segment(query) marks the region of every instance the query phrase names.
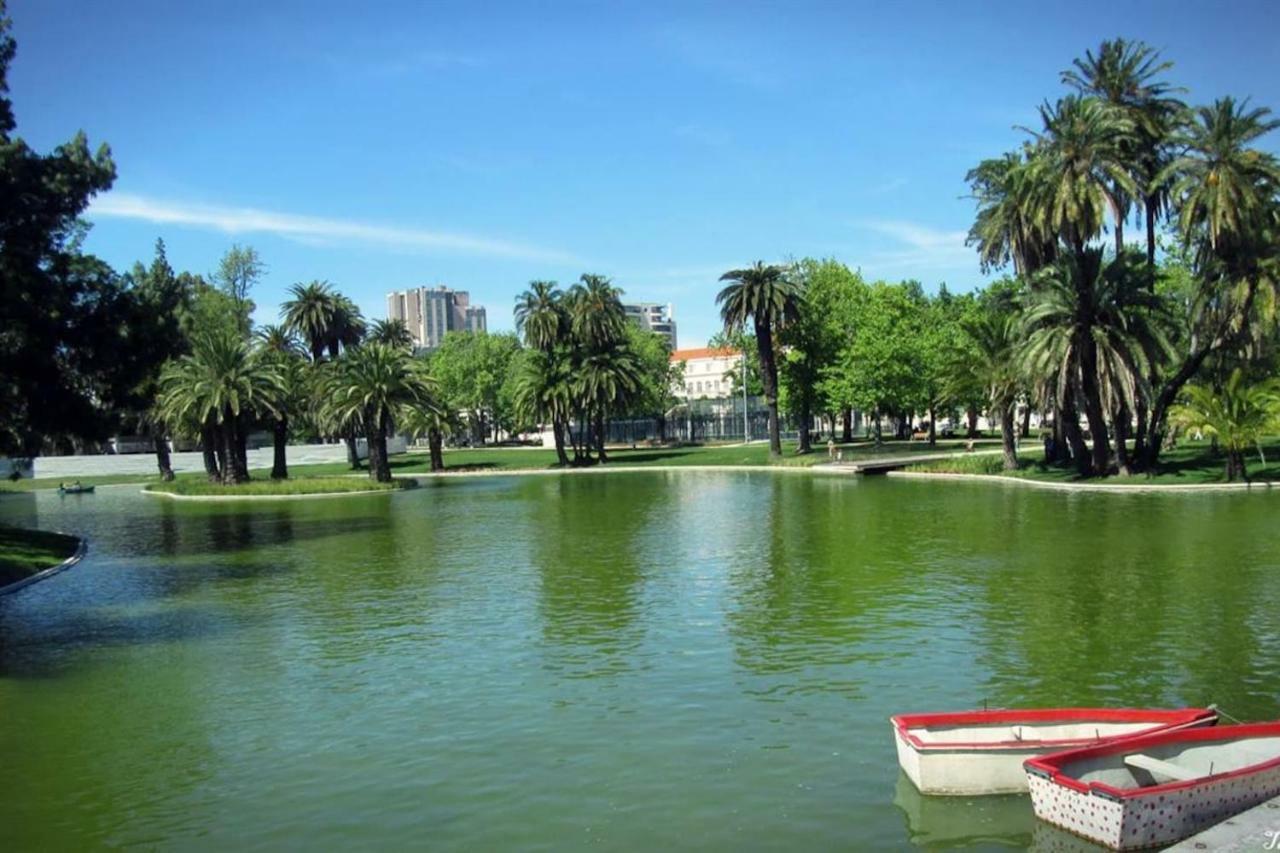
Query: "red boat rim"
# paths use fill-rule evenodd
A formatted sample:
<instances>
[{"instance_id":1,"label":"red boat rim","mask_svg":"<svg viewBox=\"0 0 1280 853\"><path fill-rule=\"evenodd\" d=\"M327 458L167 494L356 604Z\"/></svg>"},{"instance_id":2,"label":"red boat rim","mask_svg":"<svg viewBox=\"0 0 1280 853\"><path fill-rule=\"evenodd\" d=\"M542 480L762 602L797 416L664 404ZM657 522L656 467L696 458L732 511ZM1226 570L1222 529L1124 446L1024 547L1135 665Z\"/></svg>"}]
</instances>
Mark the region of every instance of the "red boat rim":
<instances>
[{"instance_id":1,"label":"red boat rim","mask_svg":"<svg viewBox=\"0 0 1280 853\"><path fill-rule=\"evenodd\" d=\"M1227 741L1242 737L1267 736L1280 736L1280 721L1160 732L1129 737L1092 746L1055 753L1026 760L1023 765L1027 771L1083 793L1095 793L1110 799L1125 800L1177 791L1207 782L1244 776L1280 766L1280 757L1234 770L1194 778L1138 788L1119 788L1100 782L1085 783L1062 773L1060 766L1078 760L1126 752L1137 752L1146 747L1180 742Z\"/></svg>"},{"instance_id":2,"label":"red boat rim","mask_svg":"<svg viewBox=\"0 0 1280 853\"><path fill-rule=\"evenodd\" d=\"M1158 710L1126 708L1053 708L1049 709L1008 709L906 714L892 716L890 720L899 735L917 750L991 750L1024 749L1028 747L1072 748L1179 731L1185 727L1217 718L1217 712L1210 708L1191 708ZM910 729L934 726L957 726L978 724L1075 722L1090 721L1115 723L1151 722L1151 728L1102 739L1019 740L931 743L922 742Z\"/></svg>"}]
</instances>

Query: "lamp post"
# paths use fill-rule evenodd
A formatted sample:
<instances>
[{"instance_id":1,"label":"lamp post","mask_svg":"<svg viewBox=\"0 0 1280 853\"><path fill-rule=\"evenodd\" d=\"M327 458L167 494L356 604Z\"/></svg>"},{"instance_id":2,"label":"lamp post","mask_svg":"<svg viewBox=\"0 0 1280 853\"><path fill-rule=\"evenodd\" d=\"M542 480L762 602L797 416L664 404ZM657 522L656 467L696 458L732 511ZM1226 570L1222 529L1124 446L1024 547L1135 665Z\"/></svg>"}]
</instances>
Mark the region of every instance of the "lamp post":
<instances>
[{"instance_id":1,"label":"lamp post","mask_svg":"<svg viewBox=\"0 0 1280 853\"><path fill-rule=\"evenodd\" d=\"M742 386L744 410L743 412L744 430L744 445L749 444L749 426L747 396L747 363L745 345L742 350Z\"/></svg>"}]
</instances>

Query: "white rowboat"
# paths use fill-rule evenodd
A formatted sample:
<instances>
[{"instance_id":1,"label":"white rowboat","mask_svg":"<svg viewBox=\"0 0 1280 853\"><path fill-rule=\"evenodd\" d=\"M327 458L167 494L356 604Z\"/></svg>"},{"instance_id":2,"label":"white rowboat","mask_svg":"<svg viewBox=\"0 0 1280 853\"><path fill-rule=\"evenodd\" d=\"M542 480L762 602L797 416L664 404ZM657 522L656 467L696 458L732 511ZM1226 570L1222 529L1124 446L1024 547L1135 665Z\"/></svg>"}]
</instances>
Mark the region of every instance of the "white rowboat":
<instances>
[{"instance_id":1,"label":"white rowboat","mask_svg":"<svg viewBox=\"0 0 1280 853\"><path fill-rule=\"evenodd\" d=\"M892 717L900 767L923 794L968 796L1028 792L1024 760L1047 753L1105 743L1115 739L1213 725L1218 720L1215 710L1198 708L1172 710L1061 708L1055 709L973 711L953 713L907 714Z\"/></svg>"},{"instance_id":2,"label":"white rowboat","mask_svg":"<svg viewBox=\"0 0 1280 853\"><path fill-rule=\"evenodd\" d=\"M1280 723L1262 723L1206 729L1171 731L1028 760L1025 767L1036 817L1117 851L1172 844L1280 794Z\"/></svg>"}]
</instances>

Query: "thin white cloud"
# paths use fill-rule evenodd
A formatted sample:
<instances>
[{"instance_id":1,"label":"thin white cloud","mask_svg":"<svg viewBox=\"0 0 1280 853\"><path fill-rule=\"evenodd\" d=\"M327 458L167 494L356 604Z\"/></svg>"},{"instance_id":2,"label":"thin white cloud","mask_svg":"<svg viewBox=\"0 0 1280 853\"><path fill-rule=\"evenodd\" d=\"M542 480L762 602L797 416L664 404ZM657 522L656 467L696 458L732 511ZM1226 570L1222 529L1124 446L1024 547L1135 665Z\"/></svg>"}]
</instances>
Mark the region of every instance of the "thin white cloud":
<instances>
[{"instance_id":1,"label":"thin white cloud","mask_svg":"<svg viewBox=\"0 0 1280 853\"><path fill-rule=\"evenodd\" d=\"M856 227L874 232L890 239L894 244L871 254L867 259L868 265L880 268L894 267L909 275L912 269L937 270L976 267L976 256L971 248L965 246L966 232L958 230L944 230L901 220L864 220L853 223Z\"/></svg>"},{"instance_id":2,"label":"thin white cloud","mask_svg":"<svg viewBox=\"0 0 1280 853\"><path fill-rule=\"evenodd\" d=\"M579 259L568 253L521 243L457 233L393 226L349 220L324 218L254 209L160 200L133 194L113 192L95 200L88 212L89 216L129 219L214 230L230 234L266 233L313 245L353 243L426 253L450 253L512 258L553 263L580 263Z\"/></svg>"}]
</instances>

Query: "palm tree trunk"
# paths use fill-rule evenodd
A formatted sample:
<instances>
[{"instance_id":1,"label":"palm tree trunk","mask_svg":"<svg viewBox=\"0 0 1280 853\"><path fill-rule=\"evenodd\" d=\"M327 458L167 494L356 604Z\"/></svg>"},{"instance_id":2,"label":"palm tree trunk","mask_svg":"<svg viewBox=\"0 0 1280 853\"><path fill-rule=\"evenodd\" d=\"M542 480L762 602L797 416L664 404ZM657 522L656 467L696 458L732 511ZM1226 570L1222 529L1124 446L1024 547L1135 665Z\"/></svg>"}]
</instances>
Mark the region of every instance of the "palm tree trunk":
<instances>
[{"instance_id":1,"label":"palm tree trunk","mask_svg":"<svg viewBox=\"0 0 1280 853\"><path fill-rule=\"evenodd\" d=\"M219 482L222 476L220 461L221 449L217 433L216 426L211 419L207 419L201 428L201 446L204 466L209 482Z\"/></svg>"},{"instance_id":2,"label":"palm tree trunk","mask_svg":"<svg viewBox=\"0 0 1280 853\"><path fill-rule=\"evenodd\" d=\"M1113 418L1115 452L1117 468L1119 476L1128 476L1132 473L1127 445L1127 439L1130 414L1127 406L1122 402L1117 405Z\"/></svg>"},{"instance_id":3,"label":"palm tree trunk","mask_svg":"<svg viewBox=\"0 0 1280 853\"><path fill-rule=\"evenodd\" d=\"M247 431L243 419L238 417L233 424L235 460L237 482L246 482L249 478L247 463Z\"/></svg>"},{"instance_id":4,"label":"palm tree trunk","mask_svg":"<svg viewBox=\"0 0 1280 853\"><path fill-rule=\"evenodd\" d=\"M343 439L347 452L347 458L348 464L351 470L358 470L362 467L358 454L358 450L356 437L353 433L352 428L348 428L346 434L344 434Z\"/></svg>"},{"instance_id":5,"label":"palm tree trunk","mask_svg":"<svg viewBox=\"0 0 1280 853\"><path fill-rule=\"evenodd\" d=\"M153 434L153 444L157 459L157 465L162 481L167 482L173 481L175 477L172 467L170 453L167 441L162 432L156 430Z\"/></svg>"},{"instance_id":6,"label":"palm tree trunk","mask_svg":"<svg viewBox=\"0 0 1280 853\"><path fill-rule=\"evenodd\" d=\"M1148 408L1146 398L1139 395L1135 408L1135 420L1133 460L1140 470L1144 464L1146 456L1145 446L1148 415Z\"/></svg>"},{"instance_id":7,"label":"palm tree trunk","mask_svg":"<svg viewBox=\"0 0 1280 853\"><path fill-rule=\"evenodd\" d=\"M1148 196L1145 201L1146 251L1149 276L1149 287L1154 291L1155 267L1156 233L1157 204L1154 196Z\"/></svg>"},{"instance_id":8,"label":"palm tree trunk","mask_svg":"<svg viewBox=\"0 0 1280 853\"><path fill-rule=\"evenodd\" d=\"M1226 462L1226 478L1228 482L1234 482L1238 478L1242 478L1247 479L1246 465L1243 453L1238 450L1228 450Z\"/></svg>"},{"instance_id":9,"label":"palm tree trunk","mask_svg":"<svg viewBox=\"0 0 1280 853\"><path fill-rule=\"evenodd\" d=\"M761 376L768 415L768 421L770 448L770 456L781 457L781 446L777 398L777 371L772 336L772 328L768 321L757 317L754 322L761 369Z\"/></svg>"},{"instance_id":10,"label":"palm tree trunk","mask_svg":"<svg viewBox=\"0 0 1280 853\"><path fill-rule=\"evenodd\" d=\"M369 455L369 476L374 481L384 483L392 480L387 457L387 434L389 423L389 417L385 409L380 407L375 411L367 411L365 420L368 425L366 432Z\"/></svg>"},{"instance_id":11,"label":"palm tree trunk","mask_svg":"<svg viewBox=\"0 0 1280 853\"><path fill-rule=\"evenodd\" d=\"M1156 467L1163 444L1167 414L1185 385L1198 371L1211 352L1210 347L1202 347L1188 358L1177 372L1164 384L1156 398L1151 411L1145 442L1145 457L1141 463L1145 470L1152 471Z\"/></svg>"},{"instance_id":12,"label":"palm tree trunk","mask_svg":"<svg viewBox=\"0 0 1280 853\"><path fill-rule=\"evenodd\" d=\"M430 470L434 472L441 471L445 469L442 450L443 436L441 430L432 427L428 432L429 451L430 459Z\"/></svg>"},{"instance_id":13,"label":"palm tree trunk","mask_svg":"<svg viewBox=\"0 0 1280 853\"><path fill-rule=\"evenodd\" d=\"M559 465L563 467L568 467L570 463L568 456L565 450L565 441L564 434L567 427L558 417L553 420L553 432L556 452Z\"/></svg>"},{"instance_id":14,"label":"palm tree trunk","mask_svg":"<svg viewBox=\"0 0 1280 853\"><path fill-rule=\"evenodd\" d=\"M1018 466L1015 431L1016 412L1014 403L1006 403L999 410L1001 425L1002 449L1003 455L1002 464L1003 470L1016 470Z\"/></svg>"},{"instance_id":15,"label":"palm tree trunk","mask_svg":"<svg viewBox=\"0 0 1280 853\"><path fill-rule=\"evenodd\" d=\"M1062 405L1063 427L1067 443L1070 448L1072 460L1079 473L1087 476L1090 470L1090 462L1089 449L1083 437L1079 424L1079 413L1075 403L1075 389L1070 389Z\"/></svg>"},{"instance_id":16,"label":"palm tree trunk","mask_svg":"<svg viewBox=\"0 0 1280 853\"><path fill-rule=\"evenodd\" d=\"M270 478L277 480L288 479L286 451L288 434L288 424L287 417L276 418L273 424L273 465Z\"/></svg>"},{"instance_id":17,"label":"palm tree trunk","mask_svg":"<svg viewBox=\"0 0 1280 853\"><path fill-rule=\"evenodd\" d=\"M1081 395L1083 399L1085 414L1093 444L1090 465L1092 473L1105 477L1109 467L1109 450L1108 431L1101 401L1101 396L1098 380L1097 351L1091 332L1091 323L1083 329L1079 339Z\"/></svg>"},{"instance_id":18,"label":"palm tree trunk","mask_svg":"<svg viewBox=\"0 0 1280 853\"><path fill-rule=\"evenodd\" d=\"M1062 464L1070 461L1071 455L1071 450L1067 440L1064 420L1065 416L1061 406L1055 401L1053 408L1052 453L1046 461L1052 464Z\"/></svg>"},{"instance_id":19,"label":"palm tree trunk","mask_svg":"<svg viewBox=\"0 0 1280 853\"><path fill-rule=\"evenodd\" d=\"M811 452L810 424L812 419L811 404L808 393L802 389L801 394L798 430L798 441L797 454L806 454Z\"/></svg>"}]
</instances>

